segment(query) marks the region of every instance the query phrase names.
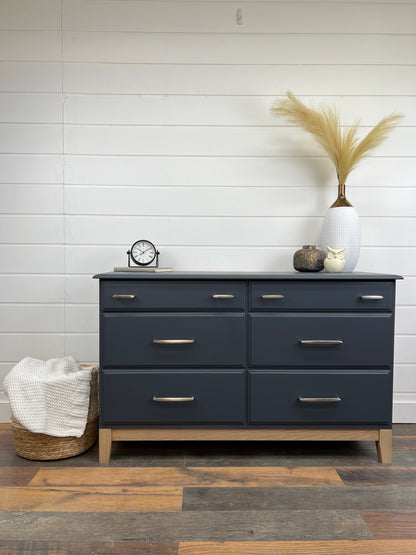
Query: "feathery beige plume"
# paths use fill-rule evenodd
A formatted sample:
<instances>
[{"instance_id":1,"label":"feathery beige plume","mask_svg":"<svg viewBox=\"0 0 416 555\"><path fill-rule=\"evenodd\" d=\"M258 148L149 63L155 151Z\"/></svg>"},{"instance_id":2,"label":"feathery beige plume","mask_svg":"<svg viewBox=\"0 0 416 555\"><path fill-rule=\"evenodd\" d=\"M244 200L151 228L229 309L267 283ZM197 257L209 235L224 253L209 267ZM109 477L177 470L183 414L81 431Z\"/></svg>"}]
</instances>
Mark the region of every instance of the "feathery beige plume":
<instances>
[{"instance_id":1,"label":"feathery beige plume","mask_svg":"<svg viewBox=\"0 0 416 555\"><path fill-rule=\"evenodd\" d=\"M292 92L288 91L286 98L274 102L271 107L271 111L274 115L286 117L292 123L297 125L314 136L325 150L336 168L337 176L340 184L344 184L348 175L357 165L359 161L386 139L390 131L396 127L403 116L399 114L393 114L383 118L360 142L357 136L359 121L342 131L338 111L333 107L322 107L318 110L307 106L296 97Z\"/></svg>"}]
</instances>

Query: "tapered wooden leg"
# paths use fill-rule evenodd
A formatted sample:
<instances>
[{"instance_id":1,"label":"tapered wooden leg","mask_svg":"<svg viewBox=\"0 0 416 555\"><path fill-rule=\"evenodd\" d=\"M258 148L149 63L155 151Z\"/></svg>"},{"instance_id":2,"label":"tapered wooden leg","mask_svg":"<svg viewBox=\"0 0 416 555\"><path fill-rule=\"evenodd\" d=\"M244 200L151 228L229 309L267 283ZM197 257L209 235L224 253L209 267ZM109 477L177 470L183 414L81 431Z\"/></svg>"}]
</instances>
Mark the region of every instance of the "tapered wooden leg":
<instances>
[{"instance_id":1,"label":"tapered wooden leg","mask_svg":"<svg viewBox=\"0 0 416 555\"><path fill-rule=\"evenodd\" d=\"M106 464L109 462L111 454L112 434L112 429L99 429L99 462L102 464Z\"/></svg>"},{"instance_id":2,"label":"tapered wooden leg","mask_svg":"<svg viewBox=\"0 0 416 555\"><path fill-rule=\"evenodd\" d=\"M392 460L392 430L386 429L379 429L379 438L376 442L377 449L379 462L386 464L391 464Z\"/></svg>"}]
</instances>

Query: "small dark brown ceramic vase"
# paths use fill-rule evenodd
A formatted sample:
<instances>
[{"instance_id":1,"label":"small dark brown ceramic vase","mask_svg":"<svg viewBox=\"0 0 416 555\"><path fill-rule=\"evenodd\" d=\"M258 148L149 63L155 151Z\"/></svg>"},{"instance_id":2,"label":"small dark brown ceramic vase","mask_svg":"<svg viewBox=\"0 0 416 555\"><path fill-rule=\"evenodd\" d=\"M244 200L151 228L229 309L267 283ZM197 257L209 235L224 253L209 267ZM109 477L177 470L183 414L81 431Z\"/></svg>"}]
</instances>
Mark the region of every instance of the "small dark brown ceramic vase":
<instances>
[{"instance_id":1,"label":"small dark brown ceramic vase","mask_svg":"<svg viewBox=\"0 0 416 555\"><path fill-rule=\"evenodd\" d=\"M304 245L303 248L295 252L293 259L293 264L296 271L303 272L317 272L321 271L324 267L324 260L326 255L322 250L316 249L316 245Z\"/></svg>"}]
</instances>

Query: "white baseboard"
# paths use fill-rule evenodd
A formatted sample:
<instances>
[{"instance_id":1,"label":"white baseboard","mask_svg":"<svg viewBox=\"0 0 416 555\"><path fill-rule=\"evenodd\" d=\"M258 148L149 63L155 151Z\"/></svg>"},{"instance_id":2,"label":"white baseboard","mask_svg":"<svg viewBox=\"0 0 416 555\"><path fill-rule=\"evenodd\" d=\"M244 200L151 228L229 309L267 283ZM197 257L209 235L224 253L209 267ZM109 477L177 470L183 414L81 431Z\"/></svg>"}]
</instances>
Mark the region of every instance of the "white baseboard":
<instances>
[{"instance_id":1,"label":"white baseboard","mask_svg":"<svg viewBox=\"0 0 416 555\"><path fill-rule=\"evenodd\" d=\"M416 393L394 393L393 410L393 423L416 423Z\"/></svg>"}]
</instances>

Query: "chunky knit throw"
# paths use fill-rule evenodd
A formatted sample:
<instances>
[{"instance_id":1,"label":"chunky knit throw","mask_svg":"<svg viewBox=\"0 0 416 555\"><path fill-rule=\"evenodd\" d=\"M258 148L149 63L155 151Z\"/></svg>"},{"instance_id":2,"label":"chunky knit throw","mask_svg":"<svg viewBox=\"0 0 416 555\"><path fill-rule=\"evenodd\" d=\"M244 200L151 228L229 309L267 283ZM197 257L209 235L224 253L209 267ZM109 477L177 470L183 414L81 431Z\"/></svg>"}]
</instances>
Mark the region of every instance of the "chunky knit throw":
<instances>
[{"instance_id":1,"label":"chunky knit throw","mask_svg":"<svg viewBox=\"0 0 416 555\"><path fill-rule=\"evenodd\" d=\"M29 431L59 437L74 436L79 438L84 432L88 416L91 375L91 368L84 369L79 366L72 357L50 359L45 361L29 357L23 359L10 370L4 381L4 389L10 401L13 416Z\"/></svg>"}]
</instances>

